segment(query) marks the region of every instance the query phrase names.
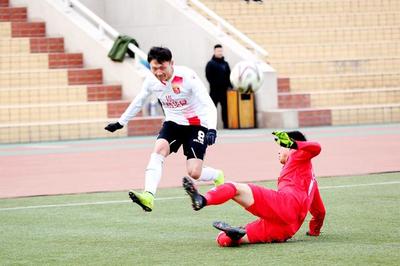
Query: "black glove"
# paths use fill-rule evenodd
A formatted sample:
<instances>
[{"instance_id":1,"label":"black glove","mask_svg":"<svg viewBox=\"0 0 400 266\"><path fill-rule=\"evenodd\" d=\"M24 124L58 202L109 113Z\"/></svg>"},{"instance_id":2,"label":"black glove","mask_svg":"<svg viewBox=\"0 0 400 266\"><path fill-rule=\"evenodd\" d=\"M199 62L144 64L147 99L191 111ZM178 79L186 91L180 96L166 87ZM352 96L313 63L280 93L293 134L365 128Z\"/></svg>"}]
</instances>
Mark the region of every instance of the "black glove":
<instances>
[{"instance_id":1,"label":"black glove","mask_svg":"<svg viewBox=\"0 0 400 266\"><path fill-rule=\"evenodd\" d=\"M212 145L214 144L216 140L217 134L216 130L212 129L209 129L207 133L206 134L206 141L207 145Z\"/></svg>"},{"instance_id":2,"label":"black glove","mask_svg":"<svg viewBox=\"0 0 400 266\"><path fill-rule=\"evenodd\" d=\"M123 128L123 125L122 125L118 122L114 123L111 123L107 125L104 129L108 131L113 132L122 128Z\"/></svg>"}]
</instances>

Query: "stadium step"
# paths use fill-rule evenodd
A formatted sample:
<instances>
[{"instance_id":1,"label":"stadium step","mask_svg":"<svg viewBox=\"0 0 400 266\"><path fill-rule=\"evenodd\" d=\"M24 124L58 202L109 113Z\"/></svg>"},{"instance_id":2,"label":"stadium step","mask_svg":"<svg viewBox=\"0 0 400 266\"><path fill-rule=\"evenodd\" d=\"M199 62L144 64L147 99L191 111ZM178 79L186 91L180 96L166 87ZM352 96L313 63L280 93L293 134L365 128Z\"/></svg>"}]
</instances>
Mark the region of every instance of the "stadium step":
<instances>
[{"instance_id":1,"label":"stadium step","mask_svg":"<svg viewBox=\"0 0 400 266\"><path fill-rule=\"evenodd\" d=\"M108 123L116 121L113 119L101 119L75 120L63 121L19 123L9 124L0 124L0 143L20 143L46 141L74 140L79 139L108 138L149 135L156 135L161 127L164 117L136 117L129 121L128 125L121 129L113 133L109 132L103 129Z\"/></svg>"},{"instance_id":2,"label":"stadium step","mask_svg":"<svg viewBox=\"0 0 400 266\"><path fill-rule=\"evenodd\" d=\"M378 42L364 43L366 42L348 43L318 44L319 43L311 44L281 45L272 45L266 47L270 54L269 59L271 63L279 61L286 61L291 60L295 61L306 60L337 60L349 58L365 58L388 57L400 54L400 41L388 41L386 42Z\"/></svg>"},{"instance_id":3,"label":"stadium step","mask_svg":"<svg viewBox=\"0 0 400 266\"><path fill-rule=\"evenodd\" d=\"M281 45L302 44L325 43L341 43L364 42L369 42L376 41L380 42L387 41L398 41L400 38L400 28L397 26L390 26L388 27L351 27L341 28L319 29L310 29L306 31L302 30L283 30L261 31L249 31L247 34L251 39L258 43L263 43L268 46L273 45Z\"/></svg>"},{"instance_id":4,"label":"stadium step","mask_svg":"<svg viewBox=\"0 0 400 266\"><path fill-rule=\"evenodd\" d=\"M38 53L36 54L16 54L0 55L0 71L29 70L51 69L68 68L83 68L83 55L79 53L70 54L64 53L58 53L46 54Z\"/></svg>"},{"instance_id":5,"label":"stadium step","mask_svg":"<svg viewBox=\"0 0 400 266\"><path fill-rule=\"evenodd\" d=\"M27 19L27 8L25 7L0 7L0 22L8 21L19 22L25 22Z\"/></svg>"},{"instance_id":6,"label":"stadium step","mask_svg":"<svg viewBox=\"0 0 400 266\"><path fill-rule=\"evenodd\" d=\"M367 74L374 73L395 72L400 67L400 57L391 57L375 58L369 57L371 58L354 58L320 61L310 61L312 60L305 61L280 61L271 64L277 71L280 76L299 75L321 75L346 74L365 73Z\"/></svg>"},{"instance_id":7,"label":"stadium step","mask_svg":"<svg viewBox=\"0 0 400 266\"><path fill-rule=\"evenodd\" d=\"M61 121L68 120L91 119L101 118L102 119L117 117L122 114L122 112L129 104L129 102L107 102L96 101L92 102L79 102L57 103L35 104L29 104L25 105L21 104L15 105L0 105L0 123L4 124L17 123L39 122L46 121Z\"/></svg>"},{"instance_id":8,"label":"stadium step","mask_svg":"<svg viewBox=\"0 0 400 266\"><path fill-rule=\"evenodd\" d=\"M9 0L0 0L0 7L8 7L9 5Z\"/></svg>"},{"instance_id":9,"label":"stadium step","mask_svg":"<svg viewBox=\"0 0 400 266\"><path fill-rule=\"evenodd\" d=\"M277 15L271 16L263 14L257 15L225 16L225 19L234 25L240 30L246 32L257 30L265 31L268 30L285 30L302 29L306 30L311 29L324 29L346 27L370 27L389 26L396 27L400 22L400 12L390 11L391 12L379 13L347 13L329 14L307 15L300 14L292 15Z\"/></svg>"},{"instance_id":10,"label":"stadium step","mask_svg":"<svg viewBox=\"0 0 400 266\"><path fill-rule=\"evenodd\" d=\"M278 77L277 80L277 87L278 93L281 93L290 92L291 86L290 82L290 78Z\"/></svg>"},{"instance_id":11,"label":"stadium step","mask_svg":"<svg viewBox=\"0 0 400 266\"><path fill-rule=\"evenodd\" d=\"M337 90L328 92L326 91L321 92L287 93L278 93L278 100L279 108L320 108L324 107L328 108L333 107L358 105L368 105L391 104L396 104L400 103L400 88L381 88L377 89L371 89Z\"/></svg>"},{"instance_id":12,"label":"stadium step","mask_svg":"<svg viewBox=\"0 0 400 266\"><path fill-rule=\"evenodd\" d=\"M362 73L350 74L330 75L308 76L290 76L290 92L308 92L325 91L342 90L361 89L398 87L400 83L400 72L375 73Z\"/></svg>"},{"instance_id":13,"label":"stadium step","mask_svg":"<svg viewBox=\"0 0 400 266\"><path fill-rule=\"evenodd\" d=\"M102 84L102 69L52 69L48 70L33 70L11 71L0 71L0 88L23 87L35 87L39 85L44 86L69 85L94 84Z\"/></svg>"},{"instance_id":14,"label":"stadium step","mask_svg":"<svg viewBox=\"0 0 400 266\"><path fill-rule=\"evenodd\" d=\"M64 53L64 39L60 37L41 37L39 38L0 38L0 55L17 54L42 53Z\"/></svg>"},{"instance_id":15,"label":"stadium step","mask_svg":"<svg viewBox=\"0 0 400 266\"><path fill-rule=\"evenodd\" d=\"M256 3L247 4L243 1L221 0L203 0L202 2L221 16L234 16L243 15L266 14L270 15L293 14L299 14L299 13L307 15L312 14L333 13L354 12L385 12L400 8L400 3L395 0L371 0L373 1L355 0L350 1L348 0L322 1L293 0L281 1L265 1L261 4L254 4Z\"/></svg>"},{"instance_id":16,"label":"stadium step","mask_svg":"<svg viewBox=\"0 0 400 266\"><path fill-rule=\"evenodd\" d=\"M1 38L20 37L45 37L46 32L45 23L46 22L0 22L0 36Z\"/></svg>"},{"instance_id":17,"label":"stadium step","mask_svg":"<svg viewBox=\"0 0 400 266\"><path fill-rule=\"evenodd\" d=\"M120 85L84 85L64 86L40 87L30 87L6 88L0 89L0 105L34 104L49 103L77 102L98 101L114 101L121 100L122 94L122 89Z\"/></svg>"},{"instance_id":18,"label":"stadium step","mask_svg":"<svg viewBox=\"0 0 400 266\"><path fill-rule=\"evenodd\" d=\"M312 126L319 126L360 124L391 123L400 122L400 104L385 104L383 105L372 105L350 106L345 106L325 108L309 108L297 109L298 115L299 127Z\"/></svg>"}]
</instances>

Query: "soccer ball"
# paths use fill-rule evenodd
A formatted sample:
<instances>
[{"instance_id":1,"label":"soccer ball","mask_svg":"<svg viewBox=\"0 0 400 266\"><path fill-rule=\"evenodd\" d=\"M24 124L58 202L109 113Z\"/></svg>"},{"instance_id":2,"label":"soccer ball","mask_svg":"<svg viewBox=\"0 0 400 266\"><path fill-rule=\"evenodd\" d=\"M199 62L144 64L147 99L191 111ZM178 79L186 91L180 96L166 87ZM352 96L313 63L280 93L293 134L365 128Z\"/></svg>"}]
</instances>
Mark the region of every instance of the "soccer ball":
<instances>
[{"instance_id":1,"label":"soccer ball","mask_svg":"<svg viewBox=\"0 0 400 266\"><path fill-rule=\"evenodd\" d=\"M261 86L264 80L264 76L260 68L256 62L250 61L239 61L233 68L230 75L230 80L234 88L235 89L242 93L248 93L257 91Z\"/></svg>"}]
</instances>

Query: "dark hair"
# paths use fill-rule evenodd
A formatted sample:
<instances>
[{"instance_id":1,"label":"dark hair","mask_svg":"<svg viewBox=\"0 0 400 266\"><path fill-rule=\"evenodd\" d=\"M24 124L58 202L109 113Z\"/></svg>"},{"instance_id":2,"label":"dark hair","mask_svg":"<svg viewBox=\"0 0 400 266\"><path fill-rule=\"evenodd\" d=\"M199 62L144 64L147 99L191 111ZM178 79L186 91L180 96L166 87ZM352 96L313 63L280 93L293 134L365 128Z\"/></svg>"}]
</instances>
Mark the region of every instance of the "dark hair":
<instances>
[{"instance_id":1,"label":"dark hair","mask_svg":"<svg viewBox=\"0 0 400 266\"><path fill-rule=\"evenodd\" d=\"M214 47L214 49L218 48L222 48L222 45L220 44L216 44Z\"/></svg>"},{"instance_id":2,"label":"dark hair","mask_svg":"<svg viewBox=\"0 0 400 266\"><path fill-rule=\"evenodd\" d=\"M288 134L288 136L292 139L298 141L305 141L307 140L304 134L299 131L290 131L286 133Z\"/></svg>"},{"instance_id":3,"label":"dark hair","mask_svg":"<svg viewBox=\"0 0 400 266\"><path fill-rule=\"evenodd\" d=\"M171 51L167 48L161 47L152 47L148 53L148 57L147 60L149 63L153 60L155 60L159 63L168 62L172 60L172 55Z\"/></svg>"}]
</instances>

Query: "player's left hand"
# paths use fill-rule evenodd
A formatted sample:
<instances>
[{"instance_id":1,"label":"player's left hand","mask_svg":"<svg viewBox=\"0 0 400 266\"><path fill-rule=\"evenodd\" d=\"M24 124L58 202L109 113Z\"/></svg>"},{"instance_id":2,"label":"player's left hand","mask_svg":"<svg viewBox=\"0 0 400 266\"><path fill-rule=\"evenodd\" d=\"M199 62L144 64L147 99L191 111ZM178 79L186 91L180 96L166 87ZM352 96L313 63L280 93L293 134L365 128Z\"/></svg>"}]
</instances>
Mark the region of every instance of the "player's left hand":
<instances>
[{"instance_id":1,"label":"player's left hand","mask_svg":"<svg viewBox=\"0 0 400 266\"><path fill-rule=\"evenodd\" d=\"M115 132L115 131L120 129L123 128L123 124L122 126L119 122L114 122L116 123L111 123L107 125L104 129L110 132Z\"/></svg>"},{"instance_id":2,"label":"player's left hand","mask_svg":"<svg viewBox=\"0 0 400 266\"><path fill-rule=\"evenodd\" d=\"M294 148L295 144L296 145L295 141L291 139L287 133L288 132L282 131L275 131L271 133L275 136L275 139L274 139L277 143L278 144L283 147L288 148Z\"/></svg>"},{"instance_id":3,"label":"player's left hand","mask_svg":"<svg viewBox=\"0 0 400 266\"><path fill-rule=\"evenodd\" d=\"M207 145L212 145L214 144L216 140L217 134L216 130L212 129L209 129L207 133L206 134L206 141Z\"/></svg>"}]
</instances>

